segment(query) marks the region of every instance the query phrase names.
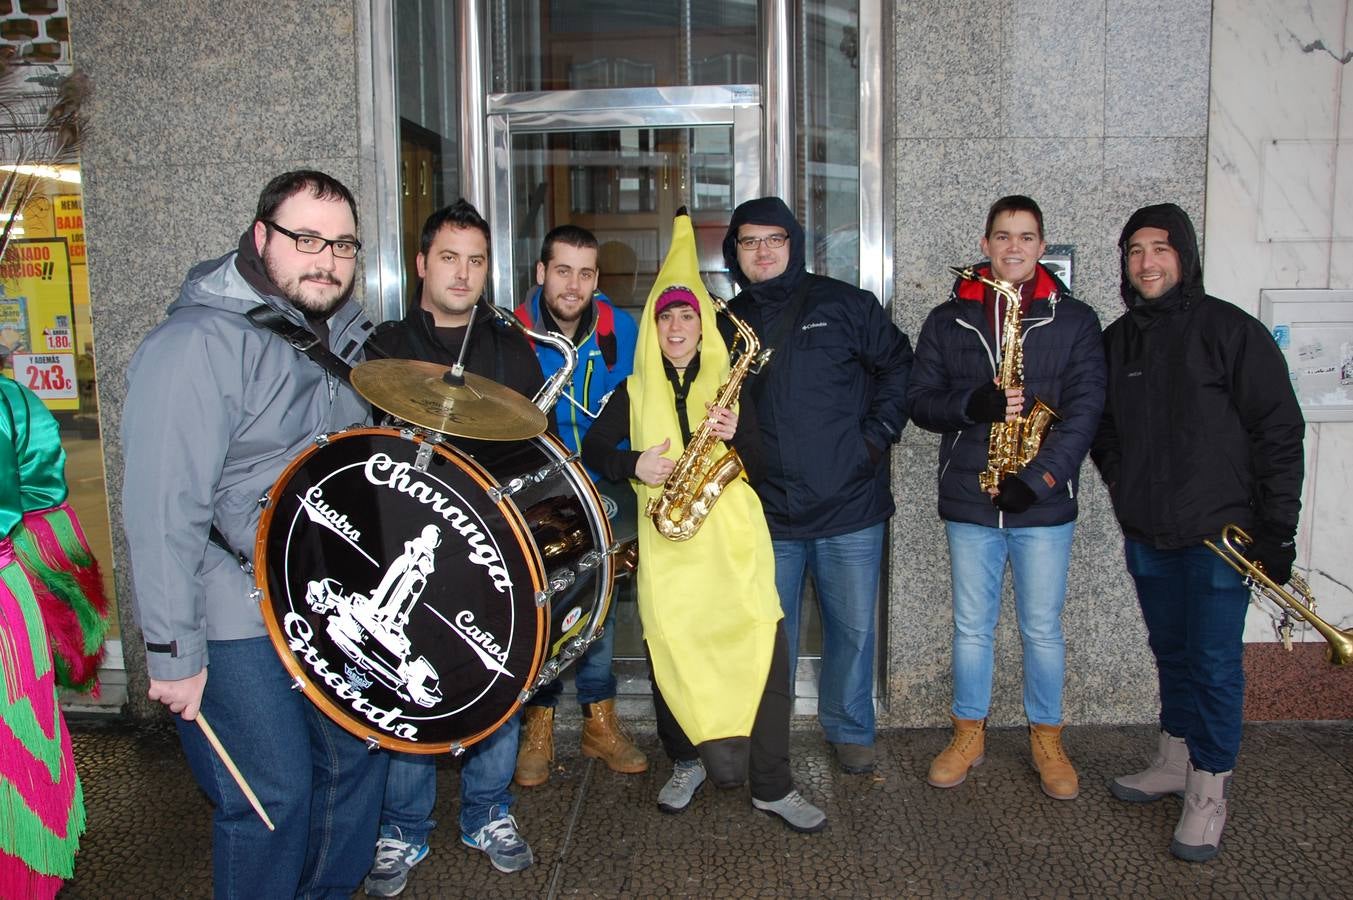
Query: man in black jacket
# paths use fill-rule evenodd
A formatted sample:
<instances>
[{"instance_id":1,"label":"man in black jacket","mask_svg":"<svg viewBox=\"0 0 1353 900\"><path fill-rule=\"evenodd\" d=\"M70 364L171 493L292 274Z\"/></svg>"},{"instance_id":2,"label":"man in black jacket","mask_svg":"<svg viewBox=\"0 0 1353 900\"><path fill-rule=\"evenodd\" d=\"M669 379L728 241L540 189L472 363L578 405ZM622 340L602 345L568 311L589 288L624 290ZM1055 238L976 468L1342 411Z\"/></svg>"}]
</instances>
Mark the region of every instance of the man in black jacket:
<instances>
[{"instance_id":1,"label":"man in black jacket","mask_svg":"<svg viewBox=\"0 0 1353 900\"><path fill-rule=\"evenodd\" d=\"M1023 654L1023 697L1033 762L1046 795L1064 801L1078 796L1078 777L1061 744L1065 646L1061 620L1076 517L1079 471L1098 425L1103 403L1105 371L1098 318L1090 307L1075 298L1039 260L1045 251L1042 211L1032 198L1014 194L997 200L990 208L981 247L990 261L974 267L978 275L1017 287L1019 310L982 281L959 279L949 299L932 310L920 333L908 394L912 419L921 427L941 433L938 496L950 552L954 619L952 741L932 762L927 782L938 788L955 788L984 757L984 730L991 697L994 640L1007 562L1012 571ZM1031 410L1038 399L1050 406L1059 417L1043 437L1036 454L1017 473L1005 474L991 490L980 482L989 465L990 430ZM996 383L1007 354L1020 352L1022 388ZM1007 346L1002 333L1018 321L1018 332Z\"/></svg>"},{"instance_id":2,"label":"man in black jacket","mask_svg":"<svg viewBox=\"0 0 1353 900\"><path fill-rule=\"evenodd\" d=\"M806 272L804 230L781 199L771 196L745 202L734 211L723 245L724 259L742 291L731 304L732 311L750 325L774 355L764 371L749 382L741 400L753 403L759 419L767 474L757 488L768 521L776 559L776 584L784 611L791 683L796 670L802 586L805 570L812 571L822 611L823 643L818 709L820 721L844 771L860 774L873 770L875 729L873 686L877 596L885 523L895 510L888 479L887 450L899 438L906 421L905 392L912 359L910 344L872 294L833 279Z\"/></svg>"},{"instance_id":3,"label":"man in black jacket","mask_svg":"<svg viewBox=\"0 0 1353 900\"><path fill-rule=\"evenodd\" d=\"M545 381L530 342L480 303L489 273L490 227L474 208L463 199L432 214L424 225L416 266L421 282L419 300L401 321L379 326L372 341L386 356L454 365L467 338L465 369L506 386L531 399ZM486 853L494 867L503 872L520 871L533 863L532 853L507 809L514 800L509 790L518 748L520 717L515 714L492 735L467 749L461 775L461 808L459 818L463 844ZM392 752L374 864L363 885L371 896L395 896L404 890L410 869L427 856L436 791L434 756Z\"/></svg>"},{"instance_id":4,"label":"man in black jacket","mask_svg":"<svg viewBox=\"0 0 1353 900\"><path fill-rule=\"evenodd\" d=\"M1118 799L1143 803L1171 794L1184 794L1184 808L1169 848L1176 857L1201 862L1216 857L1227 815L1229 785L1240 742L1243 711L1243 628L1250 593L1242 577L1202 542L1217 539L1224 525L1235 522L1253 538L1246 553L1279 585L1291 577L1302 485L1304 423L1281 352L1262 324L1233 305L1205 294L1196 237L1188 216L1175 204L1160 204L1135 211L1120 234L1121 294L1128 309L1103 334L1110 374L1106 408L1091 454L1109 488L1124 535L1126 566L1134 580L1158 671L1161 705L1158 753L1147 770L1115 779L1109 787Z\"/></svg>"}]
</instances>

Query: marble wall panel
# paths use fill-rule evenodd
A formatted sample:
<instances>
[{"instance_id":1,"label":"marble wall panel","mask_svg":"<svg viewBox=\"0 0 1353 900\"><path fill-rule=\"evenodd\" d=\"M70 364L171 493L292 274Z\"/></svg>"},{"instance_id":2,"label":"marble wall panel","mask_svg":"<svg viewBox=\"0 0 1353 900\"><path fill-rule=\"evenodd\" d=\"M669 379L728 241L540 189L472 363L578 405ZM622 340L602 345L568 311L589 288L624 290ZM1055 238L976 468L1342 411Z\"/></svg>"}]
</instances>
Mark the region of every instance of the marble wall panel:
<instances>
[{"instance_id":1,"label":"marble wall panel","mask_svg":"<svg viewBox=\"0 0 1353 900\"><path fill-rule=\"evenodd\" d=\"M1262 147L1259 219L1256 238L1260 241L1301 241L1326 240L1331 238L1335 181L1336 144L1332 141L1290 140L1264 140Z\"/></svg>"},{"instance_id":2,"label":"marble wall panel","mask_svg":"<svg viewBox=\"0 0 1353 900\"><path fill-rule=\"evenodd\" d=\"M1275 141L1332 141L1337 135L1338 90L1344 67L1328 48L1342 45L1348 2L1306 3L1299 0L1230 0L1214 4L1212 93L1210 103L1209 162L1207 200L1207 252L1203 264L1209 290L1255 312L1259 290L1268 287L1327 287L1330 260L1328 244L1305 241L1273 241L1260 224L1263 214L1285 223L1300 217L1303 204L1282 198L1330 195L1334 181L1332 163L1269 167L1275 182L1286 189L1265 191L1265 157Z\"/></svg>"},{"instance_id":3,"label":"marble wall panel","mask_svg":"<svg viewBox=\"0 0 1353 900\"><path fill-rule=\"evenodd\" d=\"M1122 0L1108 4L1106 12L1104 133L1109 136L1206 137L1210 54L1211 0Z\"/></svg>"},{"instance_id":4,"label":"marble wall panel","mask_svg":"<svg viewBox=\"0 0 1353 900\"><path fill-rule=\"evenodd\" d=\"M1346 423L1323 423L1318 426L1318 438L1314 454L1308 450L1308 458L1314 455L1314 465L1309 468L1307 477L1312 483L1313 504L1303 508L1303 517L1309 524L1309 562L1311 587L1319 600L1319 614L1342 629L1353 627L1353 556L1350 552L1350 537L1353 533L1353 432L1353 425Z\"/></svg>"},{"instance_id":5,"label":"marble wall panel","mask_svg":"<svg viewBox=\"0 0 1353 900\"><path fill-rule=\"evenodd\" d=\"M1349 35L1353 33L1349 0L1308 3L1297 0L1231 0L1215 3L1207 207L1205 277L1209 290L1257 314L1259 291L1264 288L1353 288L1353 243L1335 238L1353 230L1346 208L1353 202L1353 161L1348 152L1351 124ZM1343 628L1353 624L1353 566L1347 553L1353 476L1348 459L1353 446L1353 423L1308 423L1305 438L1306 474L1298 539L1298 567L1308 569L1321 616ZM1246 641L1271 642L1275 638L1267 614L1252 608L1246 622ZM1276 715L1292 706L1283 697L1303 688L1302 684L1268 686ZM1298 640L1324 642L1309 628Z\"/></svg>"}]
</instances>

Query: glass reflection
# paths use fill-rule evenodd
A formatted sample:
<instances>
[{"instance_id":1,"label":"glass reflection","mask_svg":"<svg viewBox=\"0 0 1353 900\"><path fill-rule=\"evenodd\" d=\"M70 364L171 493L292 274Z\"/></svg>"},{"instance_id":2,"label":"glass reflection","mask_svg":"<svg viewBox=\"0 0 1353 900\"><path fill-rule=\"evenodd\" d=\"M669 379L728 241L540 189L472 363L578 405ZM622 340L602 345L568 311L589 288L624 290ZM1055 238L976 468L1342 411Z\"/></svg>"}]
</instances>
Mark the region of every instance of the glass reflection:
<instances>
[{"instance_id":1,"label":"glass reflection","mask_svg":"<svg viewBox=\"0 0 1353 900\"><path fill-rule=\"evenodd\" d=\"M502 29L493 43L493 90L507 92L684 85L743 84L758 83L758 5L756 0L675 0L663 3L636 3L631 0L496 0L493 6L496 29Z\"/></svg>"},{"instance_id":2,"label":"glass reflection","mask_svg":"<svg viewBox=\"0 0 1353 900\"><path fill-rule=\"evenodd\" d=\"M545 234L558 224L573 223L593 231L600 242L600 289L618 305L637 310L646 300L670 240L671 220L682 205L690 212L696 231L702 271L711 290L728 297L728 281L722 259L721 242L733 207L733 139L731 125L688 128L633 128L525 134L513 136L514 284L517 298L524 298L534 285L534 263Z\"/></svg>"}]
</instances>

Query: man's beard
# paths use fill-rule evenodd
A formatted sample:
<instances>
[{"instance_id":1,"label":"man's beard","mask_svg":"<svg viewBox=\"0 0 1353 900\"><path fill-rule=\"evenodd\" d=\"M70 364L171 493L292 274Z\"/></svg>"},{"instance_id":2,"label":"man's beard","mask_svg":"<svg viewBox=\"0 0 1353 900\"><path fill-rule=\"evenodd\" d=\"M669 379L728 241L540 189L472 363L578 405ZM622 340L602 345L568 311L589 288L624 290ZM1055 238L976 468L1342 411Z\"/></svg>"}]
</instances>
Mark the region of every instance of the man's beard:
<instances>
[{"instance_id":1,"label":"man's beard","mask_svg":"<svg viewBox=\"0 0 1353 900\"><path fill-rule=\"evenodd\" d=\"M266 252L262 258L265 271L269 279L279 290L284 298L305 315L312 318L326 318L347 299L351 292L355 278L345 286L334 274L318 270L300 273L289 281L283 279ZM318 288L328 289L328 296L314 297L313 291ZM303 292L308 288L313 292L308 296Z\"/></svg>"}]
</instances>

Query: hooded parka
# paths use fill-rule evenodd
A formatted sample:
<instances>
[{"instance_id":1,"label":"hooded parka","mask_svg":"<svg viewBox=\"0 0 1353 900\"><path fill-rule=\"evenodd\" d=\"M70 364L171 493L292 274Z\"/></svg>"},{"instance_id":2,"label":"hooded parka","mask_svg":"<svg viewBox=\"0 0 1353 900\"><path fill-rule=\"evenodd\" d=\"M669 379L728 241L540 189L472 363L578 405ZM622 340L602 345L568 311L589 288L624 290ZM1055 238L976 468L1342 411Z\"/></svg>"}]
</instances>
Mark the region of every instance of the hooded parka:
<instances>
[{"instance_id":1,"label":"hooded parka","mask_svg":"<svg viewBox=\"0 0 1353 900\"><path fill-rule=\"evenodd\" d=\"M1205 293L1196 236L1187 214L1173 203L1139 209L1127 222L1120 237L1121 295L1128 310L1103 333L1110 374L1106 407L1091 454L1113 497L1114 509L1126 536L1161 549L1178 549L1217 537L1227 522L1289 540L1296 532L1303 472L1304 421L1291 385L1286 361L1266 327L1236 306ZM1128 280L1128 240L1142 227L1163 228L1179 258L1180 281L1173 289L1151 302L1141 298Z\"/></svg>"},{"instance_id":2,"label":"hooded parka","mask_svg":"<svg viewBox=\"0 0 1353 900\"><path fill-rule=\"evenodd\" d=\"M835 279L810 274L805 267L805 232L779 198L762 198L741 204L734 212L723 244L724 260L742 290L729 305L732 312L751 326L764 345L806 281L806 296L785 338L761 373L750 379L741 399L756 405L767 471L758 488L773 539L786 540L816 539L850 533L886 520L896 510L889 488L886 450L899 439L907 418L905 389L912 362L911 344L871 293ZM780 276L755 284L743 273L737 258L736 235L741 224L780 225L790 237L788 266Z\"/></svg>"}]
</instances>

